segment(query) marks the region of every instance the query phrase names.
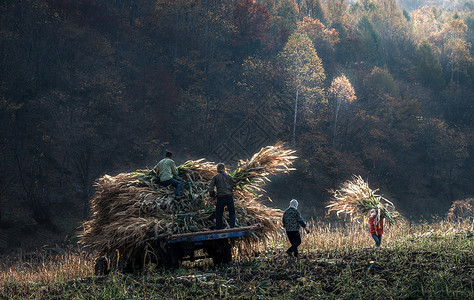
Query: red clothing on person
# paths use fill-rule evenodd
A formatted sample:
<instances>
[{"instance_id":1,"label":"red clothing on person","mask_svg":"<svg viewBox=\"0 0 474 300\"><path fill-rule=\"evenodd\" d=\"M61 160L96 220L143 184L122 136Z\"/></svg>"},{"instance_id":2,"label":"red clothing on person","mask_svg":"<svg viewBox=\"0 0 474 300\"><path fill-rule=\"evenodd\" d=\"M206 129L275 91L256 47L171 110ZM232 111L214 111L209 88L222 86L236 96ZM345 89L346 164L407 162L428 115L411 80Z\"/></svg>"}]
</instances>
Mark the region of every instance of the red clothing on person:
<instances>
[{"instance_id":1,"label":"red clothing on person","mask_svg":"<svg viewBox=\"0 0 474 300\"><path fill-rule=\"evenodd\" d=\"M370 232L371 234L382 235L384 230L383 219L381 219L377 225L377 229L374 223L375 219L373 217L369 217L368 221L370 225Z\"/></svg>"}]
</instances>

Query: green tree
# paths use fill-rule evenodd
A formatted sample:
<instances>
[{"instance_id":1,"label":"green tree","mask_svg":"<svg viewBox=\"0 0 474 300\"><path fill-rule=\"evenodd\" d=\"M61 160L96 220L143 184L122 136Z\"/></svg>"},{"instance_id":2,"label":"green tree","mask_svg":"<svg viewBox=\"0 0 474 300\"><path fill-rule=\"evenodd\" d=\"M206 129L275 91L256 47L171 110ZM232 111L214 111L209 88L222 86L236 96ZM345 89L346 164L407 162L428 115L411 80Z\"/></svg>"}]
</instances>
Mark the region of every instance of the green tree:
<instances>
[{"instance_id":1,"label":"green tree","mask_svg":"<svg viewBox=\"0 0 474 300\"><path fill-rule=\"evenodd\" d=\"M322 2L321 0L303 0L300 2L299 15L300 13L299 18L302 19L309 16L310 17L314 19L320 20L321 22L325 22L325 14Z\"/></svg>"},{"instance_id":2,"label":"green tree","mask_svg":"<svg viewBox=\"0 0 474 300\"><path fill-rule=\"evenodd\" d=\"M366 60L374 64L378 63L381 59L382 53L381 48L380 37L376 31L375 32L374 26L368 17L364 16L358 23L357 28L357 34L361 41L360 45L356 51L357 53L357 57L362 61Z\"/></svg>"},{"instance_id":3,"label":"green tree","mask_svg":"<svg viewBox=\"0 0 474 300\"><path fill-rule=\"evenodd\" d=\"M283 66L287 74L287 79L290 86L294 89L295 97L294 113L293 132L293 143L295 143L296 135L296 130L298 107L298 101L301 94L306 101L308 109L317 101L325 101L323 88L322 84L325 79L325 73L320 58L319 58L309 37L305 34L294 33L289 39L283 50L279 55Z\"/></svg>"},{"instance_id":4,"label":"green tree","mask_svg":"<svg viewBox=\"0 0 474 300\"><path fill-rule=\"evenodd\" d=\"M424 85L436 91L439 91L443 89L445 85L442 68L437 56L434 53L431 46L427 41L423 41L418 47L416 53L416 59L415 66L416 72L418 76L419 81Z\"/></svg>"},{"instance_id":5,"label":"green tree","mask_svg":"<svg viewBox=\"0 0 474 300\"><path fill-rule=\"evenodd\" d=\"M315 47L328 48L333 49L334 45L339 42L338 32L333 28L328 30L325 25L318 19L314 19L309 16L303 17L303 21L298 22L296 32L302 34L307 34L315 46Z\"/></svg>"},{"instance_id":6,"label":"green tree","mask_svg":"<svg viewBox=\"0 0 474 300\"><path fill-rule=\"evenodd\" d=\"M371 113L375 112L377 109L381 107L384 101L387 97L387 95L391 97L397 98L400 96L399 87L391 73L387 69L383 69L378 67L374 67L370 74L366 76L364 80L363 85L365 92L364 96L367 109L368 107Z\"/></svg>"},{"instance_id":7,"label":"green tree","mask_svg":"<svg viewBox=\"0 0 474 300\"><path fill-rule=\"evenodd\" d=\"M298 19L298 6L295 0L281 0L277 2L276 9L276 18L280 20L280 23L282 27L287 29L290 33L294 30L296 23Z\"/></svg>"}]
</instances>

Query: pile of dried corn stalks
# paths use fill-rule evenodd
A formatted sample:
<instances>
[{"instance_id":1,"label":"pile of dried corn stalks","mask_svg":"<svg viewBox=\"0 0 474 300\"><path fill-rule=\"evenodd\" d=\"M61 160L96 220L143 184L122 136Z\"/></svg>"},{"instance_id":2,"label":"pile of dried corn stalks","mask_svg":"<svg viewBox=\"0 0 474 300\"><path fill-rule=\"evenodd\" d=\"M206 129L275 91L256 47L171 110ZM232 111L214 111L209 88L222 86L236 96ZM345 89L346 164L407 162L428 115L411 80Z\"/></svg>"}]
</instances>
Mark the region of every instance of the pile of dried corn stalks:
<instances>
[{"instance_id":1,"label":"pile of dried corn stalks","mask_svg":"<svg viewBox=\"0 0 474 300\"><path fill-rule=\"evenodd\" d=\"M381 196L376 194L377 190L370 189L367 183L359 176L353 176L352 180L345 181L339 190L332 190L333 197L327 206L328 210L328 213L335 211L338 217L341 213L349 215L352 221L360 220L365 221L365 218L368 216L371 209L376 209L378 213L377 215L376 222L381 218L385 218L385 221L391 224L404 219L399 212L395 211L395 208L392 202Z\"/></svg>"},{"instance_id":2,"label":"pile of dried corn stalks","mask_svg":"<svg viewBox=\"0 0 474 300\"><path fill-rule=\"evenodd\" d=\"M472 220L474 223L474 198L466 198L468 199L454 201L447 214L447 216L448 220L453 221Z\"/></svg>"},{"instance_id":3,"label":"pile of dried corn stalks","mask_svg":"<svg viewBox=\"0 0 474 300\"><path fill-rule=\"evenodd\" d=\"M215 200L208 196L208 186L212 178L216 173L216 164L202 160L189 161L178 167L179 175L185 182L183 186L183 198L179 200L174 199L173 188L160 186L156 172L152 170L139 171L132 173L123 173L113 177L106 175L96 181L97 191L91 202L92 218L83 224L84 230L81 236L81 243L99 252L99 254L111 257L118 255L127 259L138 249L144 247L148 241L171 234L208 230L214 227ZM262 185L269 180L268 175L289 172L291 165L295 158L293 150L287 150L281 143L263 148L249 160L239 162L236 170L231 173L237 185L234 194L237 222L237 226L263 225L261 232L262 240L271 232L278 228L282 211L264 206L258 199L263 192ZM252 248L251 240L244 242L244 248Z\"/></svg>"}]
</instances>

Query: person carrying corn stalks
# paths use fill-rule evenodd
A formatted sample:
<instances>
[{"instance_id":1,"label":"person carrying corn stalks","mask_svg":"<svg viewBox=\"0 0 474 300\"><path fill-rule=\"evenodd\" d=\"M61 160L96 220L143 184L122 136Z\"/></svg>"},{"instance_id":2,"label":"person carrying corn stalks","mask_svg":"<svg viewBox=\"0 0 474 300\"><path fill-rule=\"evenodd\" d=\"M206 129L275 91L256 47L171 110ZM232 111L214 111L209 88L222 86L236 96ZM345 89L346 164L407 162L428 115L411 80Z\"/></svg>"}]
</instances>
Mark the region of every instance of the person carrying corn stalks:
<instances>
[{"instance_id":1,"label":"person carrying corn stalks","mask_svg":"<svg viewBox=\"0 0 474 300\"><path fill-rule=\"evenodd\" d=\"M173 154L170 152L166 152L165 158L164 158L156 165L154 169L157 173L159 177L161 185L166 186L172 185L175 189L174 191L175 199L182 199L182 190L183 186L183 182L174 178L179 178L177 169L175 163L173 159Z\"/></svg>"},{"instance_id":2,"label":"person carrying corn stalks","mask_svg":"<svg viewBox=\"0 0 474 300\"><path fill-rule=\"evenodd\" d=\"M295 199L291 199L288 209L284 211L283 218L283 225L286 231L289 240L292 246L285 252L290 256L294 255L294 257L298 257L298 247L301 243L301 238L299 230L300 226L304 228L307 233L309 233L309 229L307 228L305 223L302 218L300 213L297 209L298 205L298 201Z\"/></svg>"},{"instance_id":3,"label":"person carrying corn stalks","mask_svg":"<svg viewBox=\"0 0 474 300\"><path fill-rule=\"evenodd\" d=\"M212 198L216 196L214 188L217 187L216 217L216 229L223 229L223 222L222 218L223 216L224 208L226 205L229 212L229 226L234 229L235 225L235 208L233 198L233 189L235 185L233 179L230 175L226 173L225 169L225 165L222 163L217 164L217 169L218 173L212 178L208 188L210 197Z\"/></svg>"},{"instance_id":4,"label":"person carrying corn stalks","mask_svg":"<svg viewBox=\"0 0 474 300\"><path fill-rule=\"evenodd\" d=\"M370 212L370 216L368 220L368 221L370 228L370 233L375 242L376 246L376 247L380 247L383 231L384 233L384 218L382 218L378 217L378 214L376 209L371 209Z\"/></svg>"}]
</instances>

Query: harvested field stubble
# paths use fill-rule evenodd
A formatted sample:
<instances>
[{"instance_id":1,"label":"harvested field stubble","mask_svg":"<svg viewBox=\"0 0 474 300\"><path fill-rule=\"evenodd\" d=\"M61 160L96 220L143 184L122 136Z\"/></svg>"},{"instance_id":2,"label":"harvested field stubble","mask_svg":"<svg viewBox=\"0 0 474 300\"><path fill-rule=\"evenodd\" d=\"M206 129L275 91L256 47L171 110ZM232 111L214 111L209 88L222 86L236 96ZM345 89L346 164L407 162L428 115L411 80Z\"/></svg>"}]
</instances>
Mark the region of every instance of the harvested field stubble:
<instances>
[{"instance_id":1,"label":"harvested field stubble","mask_svg":"<svg viewBox=\"0 0 474 300\"><path fill-rule=\"evenodd\" d=\"M474 238L467 234L474 229L471 222L438 221L434 223L411 224L407 222L387 229L381 248L375 248L366 227L357 223L331 225L321 222L310 224L311 233L303 235L300 259L289 259L283 251L290 245L283 235L276 240L267 240L271 245L256 258L239 257L234 263L216 268L206 260L193 263L187 262L185 267L172 271L164 269L146 269L139 275L125 275L113 273L106 277L97 277L92 275L91 258L75 251L76 259L66 255L54 260L43 259L45 267L40 275L33 263L2 269L0 280L0 298L13 299L70 299L74 298L97 299L134 299L138 298L163 299L238 298L245 299L444 299L472 299L474 295ZM75 262L76 269L67 274L60 275L64 261ZM431 231L446 231L445 235L433 237L422 234ZM456 233L449 228L460 228ZM38 261L37 267L43 263Z\"/></svg>"}]
</instances>

